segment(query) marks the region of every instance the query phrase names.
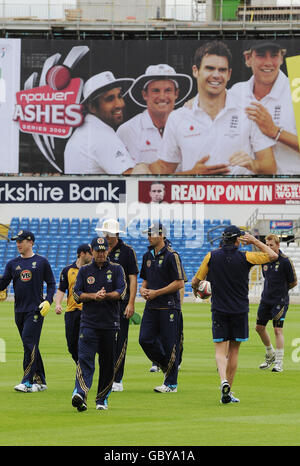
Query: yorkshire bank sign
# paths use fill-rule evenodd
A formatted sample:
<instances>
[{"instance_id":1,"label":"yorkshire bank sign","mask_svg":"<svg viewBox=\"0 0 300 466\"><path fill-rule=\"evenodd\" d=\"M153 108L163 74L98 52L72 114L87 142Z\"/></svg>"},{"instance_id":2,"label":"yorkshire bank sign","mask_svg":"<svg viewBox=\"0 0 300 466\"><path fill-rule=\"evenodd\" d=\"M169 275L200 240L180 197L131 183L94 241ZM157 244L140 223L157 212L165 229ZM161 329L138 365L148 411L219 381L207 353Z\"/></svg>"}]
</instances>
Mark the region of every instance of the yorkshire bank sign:
<instances>
[{"instance_id":1,"label":"yorkshire bank sign","mask_svg":"<svg viewBox=\"0 0 300 466\"><path fill-rule=\"evenodd\" d=\"M199 181L163 181L158 180L157 183L162 185L165 193L163 202L172 203L194 203L217 204L300 204L300 182L272 181ZM153 180L151 181L139 181L139 202L150 202L150 198L149 194Z\"/></svg>"}]
</instances>

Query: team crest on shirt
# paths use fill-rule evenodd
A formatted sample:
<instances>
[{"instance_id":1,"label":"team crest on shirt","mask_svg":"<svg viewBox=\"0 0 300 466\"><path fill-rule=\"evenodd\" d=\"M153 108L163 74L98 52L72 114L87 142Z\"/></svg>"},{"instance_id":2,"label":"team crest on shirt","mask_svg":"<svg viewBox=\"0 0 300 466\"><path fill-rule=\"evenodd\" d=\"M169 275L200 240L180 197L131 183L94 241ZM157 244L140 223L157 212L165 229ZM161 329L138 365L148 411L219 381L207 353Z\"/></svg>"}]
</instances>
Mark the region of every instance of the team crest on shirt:
<instances>
[{"instance_id":1,"label":"team crest on shirt","mask_svg":"<svg viewBox=\"0 0 300 466\"><path fill-rule=\"evenodd\" d=\"M172 322L174 321L174 314L172 314L174 313L170 314L169 318L170 316L169 321Z\"/></svg>"},{"instance_id":2,"label":"team crest on shirt","mask_svg":"<svg viewBox=\"0 0 300 466\"><path fill-rule=\"evenodd\" d=\"M32 268L36 268L37 263L36 262L32 262Z\"/></svg>"},{"instance_id":3,"label":"team crest on shirt","mask_svg":"<svg viewBox=\"0 0 300 466\"><path fill-rule=\"evenodd\" d=\"M148 268L151 266L151 260L147 260L146 264Z\"/></svg>"},{"instance_id":4,"label":"team crest on shirt","mask_svg":"<svg viewBox=\"0 0 300 466\"><path fill-rule=\"evenodd\" d=\"M94 284L95 282L95 277L91 276L90 275L87 279L87 283L90 284Z\"/></svg>"},{"instance_id":5,"label":"team crest on shirt","mask_svg":"<svg viewBox=\"0 0 300 466\"><path fill-rule=\"evenodd\" d=\"M114 260L118 261L119 260L120 252L121 251L116 251L114 255Z\"/></svg>"},{"instance_id":6,"label":"team crest on shirt","mask_svg":"<svg viewBox=\"0 0 300 466\"><path fill-rule=\"evenodd\" d=\"M32 277L32 274L30 270L22 270L20 274L20 277L21 281L26 282L30 281Z\"/></svg>"},{"instance_id":7,"label":"team crest on shirt","mask_svg":"<svg viewBox=\"0 0 300 466\"><path fill-rule=\"evenodd\" d=\"M109 269L106 274L107 282L110 283L112 282L112 273Z\"/></svg>"}]
</instances>

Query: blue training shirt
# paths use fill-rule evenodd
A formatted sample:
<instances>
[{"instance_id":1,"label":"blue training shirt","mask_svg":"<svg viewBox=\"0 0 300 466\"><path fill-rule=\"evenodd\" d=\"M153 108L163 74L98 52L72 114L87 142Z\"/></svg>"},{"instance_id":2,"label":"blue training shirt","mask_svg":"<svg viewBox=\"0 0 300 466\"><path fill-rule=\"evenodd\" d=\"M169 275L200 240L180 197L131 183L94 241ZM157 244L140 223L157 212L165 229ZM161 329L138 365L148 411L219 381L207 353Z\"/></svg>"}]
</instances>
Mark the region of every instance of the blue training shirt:
<instances>
[{"instance_id":1,"label":"blue training shirt","mask_svg":"<svg viewBox=\"0 0 300 466\"><path fill-rule=\"evenodd\" d=\"M18 256L7 263L2 277L0 280L0 290L6 289L12 279L15 297L15 312L29 312L37 309L39 305L44 299L52 303L54 294L56 289L56 283L50 264L46 258L35 253L31 258L23 258L22 256ZM43 296L43 289L44 281L47 285L47 293L45 299Z\"/></svg>"},{"instance_id":2,"label":"blue training shirt","mask_svg":"<svg viewBox=\"0 0 300 466\"><path fill-rule=\"evenodd\" d=\"M261 301L267 304L278 304L282 303L287 304L289 303L289 296L288 291L297 284L297 278L293 263L289 257L288 257L279 250L279 256L277 260L271 263L262 265L262 271L264 278L264 286L261 298Z\"/></svg>"},{"instance_id":3,"label":"blue training shirt","mask_svg":"<svg viewBox=\"0 0 300 466\"><path fill-rule=\"evenodd\" d=\"M126 282L124 270L121 265L114 263L107 259L103 266L99 267L93 259L92 263L81 267L79 270L73 291L73 295L76 302L80 303L80 295L83 293L95 293L104 287L107 293L116 291L120 294L120 298L124 299L126 295ZM83 303L81 318L81 325L85 327L100 329L119 329L120 314L119 311L119 300L113 300L105 299L101 301L92 300Z\"/></svg>"},{"instance_id":4,"label":"blue training shirt","mask_svg":"<svg viewBox=\"0 0 300 466\"><path fill-rule=\"evenodd\" d=\"M180 259L179 254L167 244L156 254L151 246L148 247L148 251L144 254L142 264L140 276L143 280L147 281L147 288L156 290L165 287L176 280L182 280L186 281L186 277ZM181 310L180 296L179 289L178 291L160 296L150 301L146 301L145 309L174 309Z\"/></svg>"}]
</instances>

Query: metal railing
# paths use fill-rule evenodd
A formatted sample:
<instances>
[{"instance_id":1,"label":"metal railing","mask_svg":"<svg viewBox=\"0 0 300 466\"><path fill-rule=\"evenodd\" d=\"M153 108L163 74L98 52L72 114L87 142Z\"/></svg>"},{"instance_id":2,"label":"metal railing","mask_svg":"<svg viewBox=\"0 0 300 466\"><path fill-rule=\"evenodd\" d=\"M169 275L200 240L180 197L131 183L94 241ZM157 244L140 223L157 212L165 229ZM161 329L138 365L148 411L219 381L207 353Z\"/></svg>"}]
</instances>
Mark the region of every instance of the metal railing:
<instances>
[{"instance_id":1,"label":"metal railing","mask_svg":"<svg viewBox=\"0 0 300 466\"><path fill-rule=\"evenodd\" d=\"M258 7L243 5L237 0L232 0L228 3L224 0L211 0L205 1L197 0L172 0L167 2L163 0L114 0L91 3L78 0L70 0L59 4L52 0L32 0L28 3L23 0L0 0L0 23L17 23L29 21L33 22L48 21L60 21L68 23L97 23L101 24L107 22L111 24L120 23L132 24L139 23L150 25L157 21L162 22L171 27L175 25L192 28L198 25L213 25L220 27L225 24L237 24L243 27L256 24L284 24L290 27L294 24L300 23L300 5L295 7L293 0L289 0L291 5L282 7Z\"/></svg>"}]
</instances>

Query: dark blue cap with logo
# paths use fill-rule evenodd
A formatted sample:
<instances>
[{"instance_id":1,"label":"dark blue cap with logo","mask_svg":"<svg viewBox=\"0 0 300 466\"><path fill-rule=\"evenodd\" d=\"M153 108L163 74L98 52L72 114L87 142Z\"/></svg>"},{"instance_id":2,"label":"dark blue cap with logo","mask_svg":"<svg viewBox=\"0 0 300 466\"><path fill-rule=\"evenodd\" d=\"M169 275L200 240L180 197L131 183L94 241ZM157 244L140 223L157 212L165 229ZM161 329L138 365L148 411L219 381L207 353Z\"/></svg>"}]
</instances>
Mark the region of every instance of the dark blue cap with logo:
<instances>
[{"instance_id":1,"label":"dark blue cap with logo","mask_svg":"<svg viewBox=\"0 0 300 466\"><path fill-rule=\"evenodd\" d=\"M77 253L78 255L82 252L86 253L87 252L91 253L91 245L86 243L82 243L84 244L80 244L77 249Z\"/></svg>"},{"instance_id":2,"label":"dark blue cap with logo","mask_svg":"<svg viewBox=\"0 0 300 466\"><path fill-rule=\"evenodd\" d=\"M107 250L109 247L107 239L103 237L95 237L91 242L91 246L92 250L99 251Z\"/></svg>"},{"instance_id":3,"label":"dark blue cap with logo","mask_svg":"<svg viewBox=\"0 0 300 466\"><path fill-rule=\"evenodd\" d=\"M33 233L30 231L26 230L22 230L18 232L18 234L12 237L11 236L11 240L16 241L21 241L26 240L24 239L30 240L34 242L35 241L35 237Z\"/></svg>"},{"instance_id":4,"label":"dark blue cap with logo","mask_svg":"<svg viewBox=\"0 0 300 466\"><path fill-rule=\"evenodd\" d=\"M234 225L230 225L224 229L222 236L225 241L229 241L234 240L241 236L245 235L245 231L241 230L241 229Z\"/></svg>"}]
</instances>

